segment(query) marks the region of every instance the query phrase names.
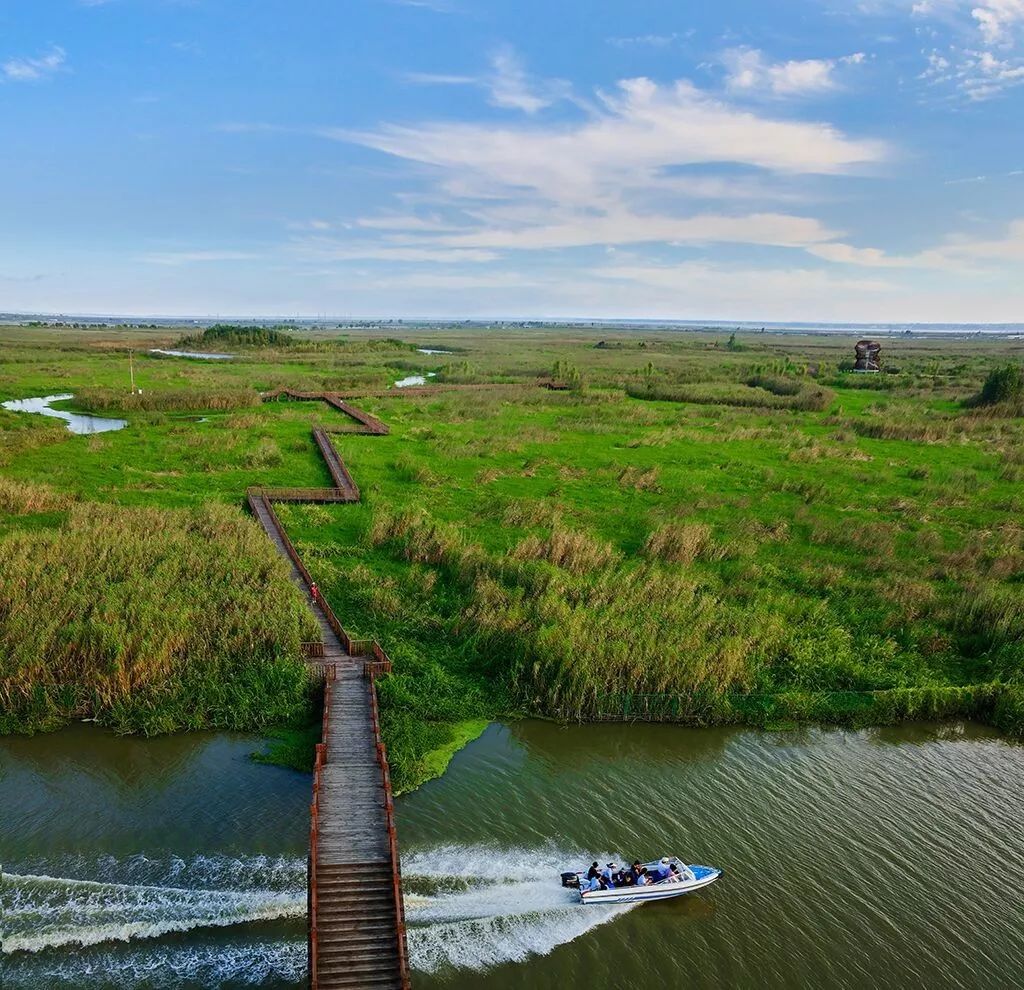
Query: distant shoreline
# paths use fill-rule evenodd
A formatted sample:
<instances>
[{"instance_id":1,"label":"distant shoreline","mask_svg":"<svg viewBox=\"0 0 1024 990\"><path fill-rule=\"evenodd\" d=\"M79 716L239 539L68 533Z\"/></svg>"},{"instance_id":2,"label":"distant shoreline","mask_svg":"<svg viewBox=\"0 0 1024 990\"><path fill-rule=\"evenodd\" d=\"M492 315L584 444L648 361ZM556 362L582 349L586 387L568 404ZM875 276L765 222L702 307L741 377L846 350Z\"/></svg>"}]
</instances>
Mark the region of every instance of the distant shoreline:
<instances>
[{"instance_id":1,"label":"distant shoreline","mask_svg":"<svg viewBox=\"0 0 1024 990\"><path fill-rule=\"evenodd\" d=\"M0 326L40 325L54 328L83 329L118 329L204 328L227 320L241 326L274 326L309 331L375 331L404 332L420 330L569 329L577 331L723 333L767 334L803 336L870 335L892 338L937 339L979 338L1024 339L1024 323L997 323L993 324L841 322L688 320L605 319L595 318L537 319L496 318L492 319L382 318L348 319L343 318L207 317L0 313Z\"/></svg>"}]
</instances>

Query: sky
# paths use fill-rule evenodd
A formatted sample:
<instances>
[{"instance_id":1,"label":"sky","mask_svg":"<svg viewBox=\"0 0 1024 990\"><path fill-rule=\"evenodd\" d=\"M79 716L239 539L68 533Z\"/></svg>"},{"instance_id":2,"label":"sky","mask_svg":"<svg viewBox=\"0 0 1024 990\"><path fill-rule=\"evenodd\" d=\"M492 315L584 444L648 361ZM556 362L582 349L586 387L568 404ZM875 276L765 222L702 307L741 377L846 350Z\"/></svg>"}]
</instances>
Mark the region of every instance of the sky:
<instances>
[{"instance_id":1,"label":"sky","mask_svg":"<svg viewBox=\"0 0 1024 990\"><path fill-rule=\"evenodd\" d=\"M1024 316L1024 0L720 0L705 4L650 0L9 0L0 5L0 311L193 316L687 319L776 321L1015 322Z\"/></svg>"}]
</instances>

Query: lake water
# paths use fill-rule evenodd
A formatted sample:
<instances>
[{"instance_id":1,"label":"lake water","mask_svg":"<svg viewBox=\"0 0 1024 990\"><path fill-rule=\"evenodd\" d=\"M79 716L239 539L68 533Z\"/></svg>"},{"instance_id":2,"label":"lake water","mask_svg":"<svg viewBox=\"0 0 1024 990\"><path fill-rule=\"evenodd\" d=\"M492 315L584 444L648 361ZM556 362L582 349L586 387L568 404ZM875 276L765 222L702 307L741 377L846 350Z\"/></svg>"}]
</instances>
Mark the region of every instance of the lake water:
<instances>
[{"instance_id":1,"label":"lake water","mask_svg":"<svg viewBox=\"0 0 1024 990\"><path fill-rule=\"evenodd\" d=\"M127 424L127 420L102 417L52 408L51 403L73 399L73 393L6 401L2 403L2 407L7 410L40 414L45 416L62 419L67 423L67 429L76 434L86 435L123 429Z\"/></svg>"},{"instance_id":2,"label":"lake water","mask_svg":"<svg viewBox=\"0 0 1024 990\"><path fill-rule=\"evenodd\" d=\"M199 352L153 348L150 353L173 357L177 357L206 360L230 360L235 356L231 354Z\"/></svg>"},{"instance_id":3,"label":"lake water","mask_svg":"<svg viewBox=\"0 0 1024 990\"><path fill-rule=\"evenodd\" d=\"M729 729L695 730L670 726L575 726L525 722L493 727L456 757L446 776L397 801L414 980L417 990L670 987L1009 988L1024 986L1024 748L977 726L920 726L853 733L815 730L775 734ZM0 740L0 843L7 873L3 887L4 988L300 988L305 978L305 862L309 777L249 761L253 739L224 733L150 740L116 738L90 726L75 726L54 735ZM725 876L705 892L657 905L582 908L558 883L558 872L597 860L651 858L665 851L725 868Z\"/></svg>"}]
</instances>

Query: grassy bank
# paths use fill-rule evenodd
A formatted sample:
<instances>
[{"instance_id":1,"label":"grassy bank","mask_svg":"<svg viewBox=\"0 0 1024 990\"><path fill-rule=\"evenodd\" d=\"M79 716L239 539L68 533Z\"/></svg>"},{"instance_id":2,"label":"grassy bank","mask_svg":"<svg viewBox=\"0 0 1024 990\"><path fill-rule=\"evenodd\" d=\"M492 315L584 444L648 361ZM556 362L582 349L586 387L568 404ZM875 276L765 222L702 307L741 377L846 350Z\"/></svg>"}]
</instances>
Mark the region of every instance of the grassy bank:
<instances>
[{"instance_id":1,"label":"grassy bank","mask_svg":"<svg viewBox=\"0 0 1024 990\"><path fill-rule=\"evenodd\" d=\"M250 729L299 717L309 703L307 679L300 655L300 642L315 637L318 627L258 527L225 507L212 505L186 511L161 511L76 505L57 526L8 533L0 543L0 732L27 731L56 727L71 718L91 717L118 730L151 733L200 728Z\"/></svg>"},{"instance_id":2,"label":"grassy bank","mask_svg":"<svg viewBox=\"0 0 1024 990\"><path fill-rule=\"evenodd\" d=\"M0 532L25 540L103 505L193 508L218 501L240 523L240 493L250 484L317 487L329 481L309 435L310 426L348 427L345 418L321 404L284 402L246 407L258 391L281 387L367 393L356 401L392 426L387 438L339 434L334 440L365 495L361 505L282 507L282 517L322 589L352 632L379 638L396 664L380 687L384 727L397 786L403 790L437 773L461 740L489 719L534 713L569 719L637 716L608 706L645 696L680 720L770 725L809 720L856 725L935 717L977 717L1020 732L1024 678L1024 423L1013 401L977 402L994 370L1011 385L1024 348L1019 342L893 340L884 352L891 373L859 377L840 373L848 342L754 334L730 344L725 335L604 331L446 331L394 340L379 334L314 336L310 346L266 342L222 363L135 358L149 408L129 409L126 431L77 438L38 418L0 414L0 504L11 505ZM125 392L127 339L28 333L0 359L0 399L67 391L115 404ZM393 379L429 371L466 387L411 395L384 391ZM179 558L182 546L156 532L153 539ZM456 351L458 356L417 354L416 345ZM553 378L574 386L562 393L538 387ZM170 344L156 330L144 343ZM293 735L285 749L308 745ZM215 590L194 587L205 602Z\"/></svg>"}]
</instances>

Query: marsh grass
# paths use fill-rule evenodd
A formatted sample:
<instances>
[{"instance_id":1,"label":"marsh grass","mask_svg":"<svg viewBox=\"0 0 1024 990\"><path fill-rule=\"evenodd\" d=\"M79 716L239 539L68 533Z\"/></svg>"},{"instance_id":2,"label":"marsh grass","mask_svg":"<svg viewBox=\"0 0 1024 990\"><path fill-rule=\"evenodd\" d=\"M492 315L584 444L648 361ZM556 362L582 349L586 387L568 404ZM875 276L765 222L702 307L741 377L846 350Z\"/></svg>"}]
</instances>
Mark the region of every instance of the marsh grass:
<instances>
[{"instance_id":1,"label":"marsh grass","mask_svg":"<svg viewBox=\"0 0 1024 990\"><path fill-rule=\"evenodd\" d=\"M2 477L84 500L166 507L237 502L246 483L320 486L325 474L308 435L312 417L334 431L345 425L329 411L298 403L251 404L256 393L277 387L369 392L357 402L389 423L392 436L335 438L365 495L364 505L281 510L287 526L348 628L380 639L396 663L380 694L392 766L403 787L424 778L472 720L526 712L585 719L600 714L604 697L640 692L674 700L677 718L769 724L814 718L854 725L920 715L972 713L1020 726L1022 702L1008 691L1022 677L1020 540L1005 524L1024 513L1018 484L1024 422L961 404L1019 344L893 341L901 373L876 379L834 373L847 345L816 338L749 336L732 352L705 334L651 333L601 333L624 346L595 348L586 331L450 330L442 334L453 350L451 374L480 384L412 395L384 392L398 363L415 362L410 343L357 332L314 348L250 349L234 363L139 361L145 394L244 395L246 400L201 424L175 416L176 408L133 411L130 429L93 444L39 418L0 413ZM206 639L172 629L181 648L167 663L168 720L144 715L159 682L141 677L104 717L124 727L215 721L251 701L242 723L280 710L299 693L225 660L203 681ZM124 388L124 335L104 339L29 338L0 354L0 393L5 397ZM199 628L250 626L248 606L234 608L214 585L190 582L194 603L212 603L219 614L194 618ZM5 516L6 531L26 540L60 526L71 507ZM555 393L536 386L557 362L579 370L587 389ZM118 615L124 590L117 581L91 588L96 604ZM183 561L189 545L155 530L152 541ZM126 656L139 652L128 628L112 626ZM54 690L42 669L28 675L50 699ZM89 710L76 693L51 711ZM160 575L143 597L171 591ZM236 698L225 693L248 677L254 682ZM133 581L148 585L149 571L138 567Z\"/></svg>"},{"instance_id":2,"label":"marsh grass","mask_svg":"<svg viewBox=\"0 0 1024 990\"><path fill-rule=\"evenodd\" d=\"M75 506L60 528L8 534L0 545L0 732L53 726L73 717L93 717L118 729L156 732L205 727L251 728L297 716L307 704L307 682L298 644L317 635L316 624L262 532L236 510L214 505L186 513L86 505Z\"/></svg>"},{"instance_id":3,"label":"marsh grass","mask_svg":"<svg viewBox=\"0 0 1024 990\"><path fill-rule=\"evenodd\" d=\"M75 392L75 405L93 412L123 411L144 411L178 412L183 411L226 411L260 404L260 396L255 390L243 388L200 389L192 388L182 388L159 390L145 390L140 394L108 388L86 387Z\"/></svg>"},{"instance_id":4,"label":"marsh grass","mask_svg":"<svg viewBox=\"0 0 1024 990\"><path fill-rule=\"evenodd\" d=\"M73 499L65 493L58 492L48 485L38 482L23 482L0 476L0 514L17 515L65 510L72 504Z\"/></svg>"}]
</instances>

